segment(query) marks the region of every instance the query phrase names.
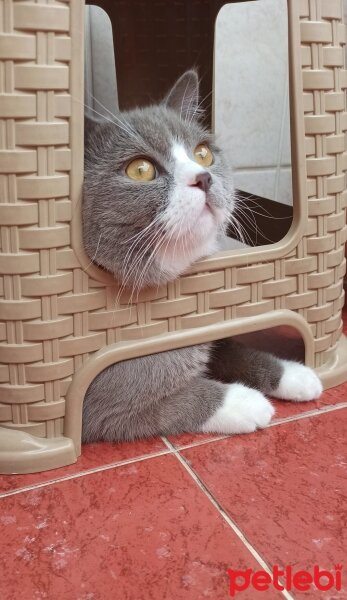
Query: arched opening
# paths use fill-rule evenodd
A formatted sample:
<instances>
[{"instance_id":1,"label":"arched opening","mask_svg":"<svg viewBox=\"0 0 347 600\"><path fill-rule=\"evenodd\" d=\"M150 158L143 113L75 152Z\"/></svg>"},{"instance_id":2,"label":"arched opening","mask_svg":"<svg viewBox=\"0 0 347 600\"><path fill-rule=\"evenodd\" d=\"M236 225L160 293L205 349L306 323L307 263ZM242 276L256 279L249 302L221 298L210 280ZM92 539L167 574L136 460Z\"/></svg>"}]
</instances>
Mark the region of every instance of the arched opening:
<instances>
[{"instance_id":1,"label":"arched opening","mask_svg":"<svg viewBox=\"0 0 347 600\"><path fill-rule=\"evenodd\" d=\"M287 310L280 310L255 317L250 317L246 320L238 319L227 321L210 326L199 327L195 330L178 331L140 341L138 340L112 344L98 351L76 372L68 390L66 401L66 411L64 435L73 440L78 456L81 450L82 410L84 397L93 379L106 368L115 363L130 359L225 338L238 335L243 335L275 327L285 327L296 330L303 341L305 349L305 363L309 366L313 366L314 354L314 347L312 333L306 321L299 315Z\"/></svg>"}]
</instances>

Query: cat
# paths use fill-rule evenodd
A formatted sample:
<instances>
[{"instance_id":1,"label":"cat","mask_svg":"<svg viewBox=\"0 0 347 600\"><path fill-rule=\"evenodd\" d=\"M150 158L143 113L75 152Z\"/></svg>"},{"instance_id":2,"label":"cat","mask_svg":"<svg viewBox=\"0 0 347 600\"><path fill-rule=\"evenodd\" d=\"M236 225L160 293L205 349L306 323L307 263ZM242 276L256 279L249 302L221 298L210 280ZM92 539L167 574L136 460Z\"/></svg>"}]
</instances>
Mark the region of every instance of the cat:
<instances>
[{"instance_id":1,"label":"cat","mask_svg":"<svg viewBox=\"0 0 347 600\"><path fill-rule=\"evenodd\" d=\"M213 136L201 125L198 75L193 69L182 75L160 104L120 113L100 122L87 119L85 131L85 166L82 215L84 247L90 259L102 268L110 272L126 287L135 290L148 286L156 286L175 279L199 258L208 256L220 248L235 208L235 197L231 170ZM275 410L265 395L296 401L304 401L319 398L323 386L313 370L299 363L281 360L270 354L248 348L230 338L219 341L187 347L121 362L108 367L96 377L87 390L83 408L83 442L132 440L149 436L178 434L184 432L209 432L232 434L252 432L269 424Z\"/></svg>"}]
</instances>

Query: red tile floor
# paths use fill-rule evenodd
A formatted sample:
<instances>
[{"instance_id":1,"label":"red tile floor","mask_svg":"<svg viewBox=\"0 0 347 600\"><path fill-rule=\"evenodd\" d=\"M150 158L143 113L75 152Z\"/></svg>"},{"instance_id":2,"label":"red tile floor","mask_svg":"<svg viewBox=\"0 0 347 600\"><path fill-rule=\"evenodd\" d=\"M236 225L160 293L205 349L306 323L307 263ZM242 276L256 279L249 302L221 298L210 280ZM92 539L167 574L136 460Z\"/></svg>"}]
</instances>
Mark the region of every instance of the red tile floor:
<instances>
[{"instance_id":1,"label":"red tile floor","mask_svg":"<svg viewBox=\"0 0 347 600\"><path fill-rule=\"evenodd\" d=\"M277 417L267 429L253 434L231 437L191 435L121 444L96 444L85 446L77 464L41 474L0 477L0 600L205 600L227 600L232 592L239 600L310 598L326 600L347 599L346 529L347 463L347 383L324 393L320 401L298 405L276 402ZM282 570L292 566L291 585L289 570L271 585L268 576L275 564ZM329 578L321 573L317 589L307 574L293 575L303 570L313 574L315 569L330 571ZM228 575L228 569L248 573ZM254 577L256 571L266 572Z\"/></svg>"}]
</instances>

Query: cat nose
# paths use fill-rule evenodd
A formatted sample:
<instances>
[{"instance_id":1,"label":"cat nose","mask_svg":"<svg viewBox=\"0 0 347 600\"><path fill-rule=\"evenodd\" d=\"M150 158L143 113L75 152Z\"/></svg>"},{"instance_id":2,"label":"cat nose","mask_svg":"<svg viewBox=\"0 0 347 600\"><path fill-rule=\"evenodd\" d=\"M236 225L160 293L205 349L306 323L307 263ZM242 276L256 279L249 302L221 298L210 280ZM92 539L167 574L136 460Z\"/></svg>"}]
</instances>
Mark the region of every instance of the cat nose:
<instances>
[{"instance_id":1,"label":"cat nose","mask_svg":"<svg viewBox=\"0 0 347 600\"><path fill-rule=\"evenodd\" d=\"M196 175L196 180L194 185L198 187L206 193L209 189L210 188L212 183L212 179L211 175L207 172L203 172Z\"/></svg>"}]
</instances>

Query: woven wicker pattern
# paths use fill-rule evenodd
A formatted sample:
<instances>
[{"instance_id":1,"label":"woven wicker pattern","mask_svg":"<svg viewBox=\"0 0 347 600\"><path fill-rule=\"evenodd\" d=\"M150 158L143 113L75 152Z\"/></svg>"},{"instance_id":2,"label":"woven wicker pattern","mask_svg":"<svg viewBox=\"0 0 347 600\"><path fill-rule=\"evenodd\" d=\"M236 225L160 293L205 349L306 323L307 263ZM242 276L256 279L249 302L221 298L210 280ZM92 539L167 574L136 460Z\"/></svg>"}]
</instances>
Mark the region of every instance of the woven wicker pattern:
<instances>
[{"instance_id":1,"label":"woven wicker pattern","mask_svg":"<svg viewBox=\"0 0 347 600\"><path fill-rule=\"evenodd\" d=\"M138 301L129 305L130 298L124 293L116 306L117 289L86 273L71 245L70 220L79 207L71 202L71 191L78 187L79 150L75 150L72 113L76 108L76 69L82 69L72 48L81 5L79 1L24 2L1 0L1 10L0 145L1 232L0 281L0 422L7 427L24 430L41 437L54 437L62 434L66 394L73 375L93 353L108 344L157 336L180 329L193 329L237 318L243 319L281 309L298 312L311 327L316 367L323 365L333 354L341 332L341 309L343 304L344 246L346 239L345 211L347 200L345 176L346 165L345 138L347 119L345 104L346 73L343 69L345 30L342 20L342 0L300 0L308 208L304 234L295 248L275 259L267 259L260 250L258 258L238 264L236 259L219 258L200 262L189 274L158 290L143 292Z\"/></svg>"},{"instance_id":2,"label":"woven wicker pattern","mask_svg":"<svg viewBox=\"0 0 347 600\"><path fill-rule=\"evenodd\" d=\"M302 294L299 304L291 306L295 310L299 309L310 324L314 338L316 366L322 365L332 351L341 333L341 322L340 311L343 305L344 245L346 238L346 218L345 209L347 204L346 181L346 139L347 119L345 103L345 91L347 84L346 71L343 70L346 29L340 21L342 17L342 1L310 2L302 2L302 18L301 27L302 53L307 166L308 220L304 238L297 248L296 257L305 256L306 267L298 277L298 292Z\"/></svg>"},{"instance_id":3,"label":"woven wicker pattern","mask_svg":"<svg viewBox=\"0 0 347 600\"><path fill-rule=\"evenodd\" d=\"M0 357L0 421L5 421L7 427L22 428L37 435L51 437L61 434L64 414L64 398L61 393L61 379L71 376L74 370L73 360L62 357L59 347L59 340L74 333L73 317L64 315L59 309L59 295L73 291L73 270L61 271L59 264L58 251L70 245L69 221L71 217L71 203L69 199L69 173L71 162L71 151L69 147L69 117L71 113L71 99L69 95L69 62L71 58L70 13L68 4L63 2L50 3L10 2L1 2L2 28L1 36L0 157L1 206L0 211L1 232L0 283L1 294Z\"/></svg>"}]
</instances>

